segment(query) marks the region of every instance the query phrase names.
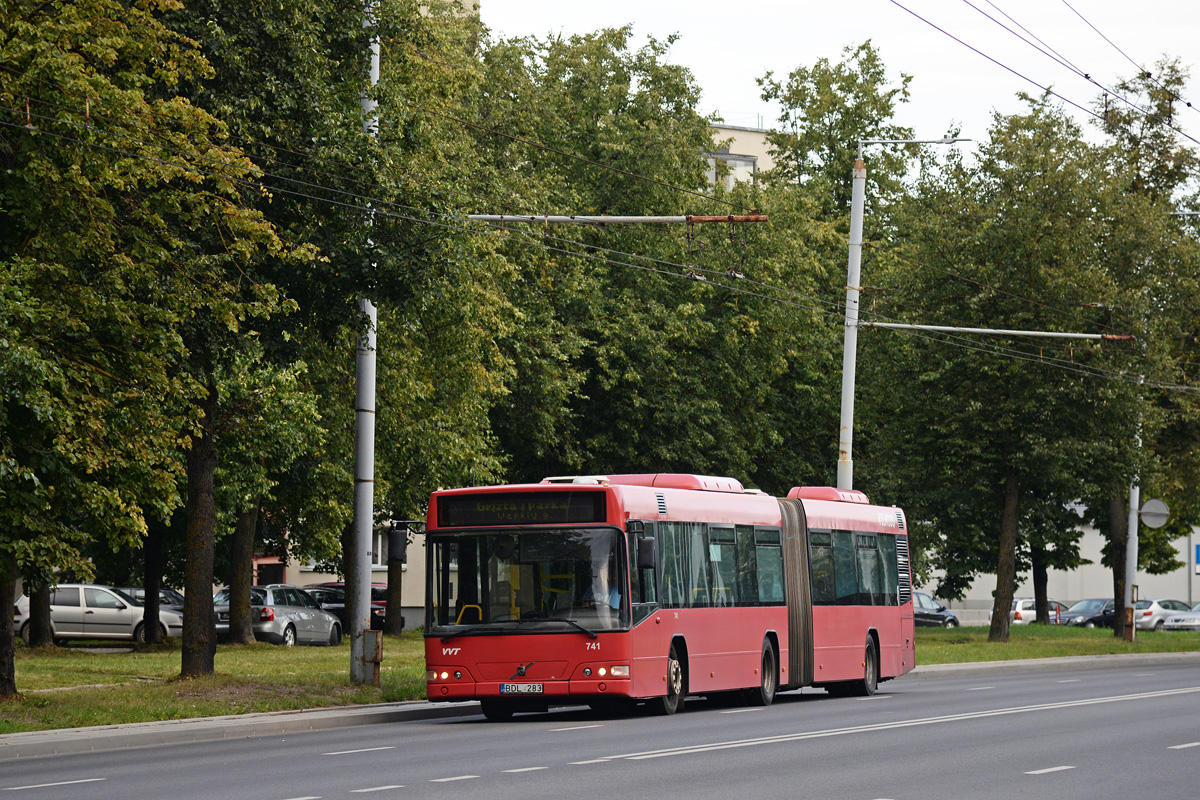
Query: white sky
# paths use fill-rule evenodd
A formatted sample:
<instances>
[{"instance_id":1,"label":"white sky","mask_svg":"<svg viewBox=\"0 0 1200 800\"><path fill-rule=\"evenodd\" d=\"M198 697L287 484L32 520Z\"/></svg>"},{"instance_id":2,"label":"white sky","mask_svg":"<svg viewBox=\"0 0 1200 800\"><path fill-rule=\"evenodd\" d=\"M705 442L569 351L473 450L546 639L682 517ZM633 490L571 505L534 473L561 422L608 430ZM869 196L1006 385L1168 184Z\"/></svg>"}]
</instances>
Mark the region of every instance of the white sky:
<instances>
[{"instance_id":1,"label":"white sky","mask_svg":"<svg viewBox=\"0 0 1200 800\"><path fill-rule=\"evenodd\" d=\"M918 138L938 138L954 123L961 124L965 138L985 139L993 109L1009 115L1024 109L1014 95L1021 90L1037 96L1041 90L903 10L902 5L999 62L1087 108L1101 90L1039 52L974 10L973 5L1020 31L1006 14L1079 69L1107 87L1135 72L1134 62L1151 67L1164 53L1178 58L1193 74L1186 96L1196 107L1182 110L1178 121L1185 130L1200 138L1200 3L1195 0L1068 0L986 0L825 0L762 1L745 5L697 0L480 0L481 17L497 36L512 36L583 33L632 23L638 45L649 34L661 39L674 32L682 36L670 52L670 61L690 67L703 91L701 112L719 111L729 125L772 127L776 111L761 99L755 79L770 70L781 80L798 65L810 66L820 57L841 61L843 47L871 39L880 51L890 77L912 74L910 102L897 111L897 123L913 127Z\"/></svg>"}]
</instances>

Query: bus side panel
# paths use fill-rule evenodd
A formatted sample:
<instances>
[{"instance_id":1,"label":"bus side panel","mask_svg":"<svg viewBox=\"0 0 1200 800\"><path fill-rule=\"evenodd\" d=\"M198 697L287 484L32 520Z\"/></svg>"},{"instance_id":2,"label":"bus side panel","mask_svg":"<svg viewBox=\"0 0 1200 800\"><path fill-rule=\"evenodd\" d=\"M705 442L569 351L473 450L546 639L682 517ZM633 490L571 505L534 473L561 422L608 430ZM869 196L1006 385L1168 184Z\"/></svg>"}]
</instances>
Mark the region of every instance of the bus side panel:
<instances>
[{"instance_id":1,"label":"bus side panel","mask_svg":"<svg viewBox=\"0 0 1200 800\"><path fill-rule=\"evenodd\" d=\"M905 640L900 607L858 606L813 606L814 633L814 683L860 679L864 673L863 660L867 640L873 628L879 640L880 666L880 677L893 677L908 671L902 667Z\"/></svg>"},{"instance_id":2,"label":"bus side panel","mask_svg":"<svg viewBox=\"0 0 1200 800\"><path fill-rule=\"evenodd\" d=\"M660 609L635 629L632 638L633 665L631 669L634 696L642 697L661 696L665 690L667 655L674 637L683 638L686 650L689 692L694 694L754 687L759 686L762 649L768 633L773 633L779 644L780 683L786 682L788 657L787 612L786 607L739 607L729 608Z\"/></svg>"}]
</instances>

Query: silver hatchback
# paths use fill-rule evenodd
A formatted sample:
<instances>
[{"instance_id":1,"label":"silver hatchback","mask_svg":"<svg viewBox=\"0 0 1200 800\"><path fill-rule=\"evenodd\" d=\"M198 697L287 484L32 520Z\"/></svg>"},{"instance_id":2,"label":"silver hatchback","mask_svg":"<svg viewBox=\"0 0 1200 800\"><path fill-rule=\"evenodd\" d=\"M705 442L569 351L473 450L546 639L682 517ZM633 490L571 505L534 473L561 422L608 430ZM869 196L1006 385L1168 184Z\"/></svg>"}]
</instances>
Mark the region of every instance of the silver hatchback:
<instances>
[{"instance_id":1,"label":"silver hatchback","mask_svg":"<svg viewBox=\"0 0 1200 800\"><path fill-rule=\"evenodd\" d=\"M112 587L99 585L61 584L50 593L52 637L57 641L71 639L121 639L145 642L144 607L130 596ZM165 637L178 637L182 636L183 620L182 614L163 608L159 614L160 627ZM23 595L18 600L14 609L14 631L29 642L29 598Z\"/></svg>"},{"instance_id":2,"label":"silver hatchback","mask_svg":"<svg viewBox=\"0 0 1200 800\"><path fill-rule=\"evenodd\" d=\"M256 639L284 646L299 644L327 644L333 646L340 644L342 635L341 623L336 616L322 609L315 599L304 590L295 586L280 584L251 587L251 609L252 629ZM218 592L214 599L217 636L224 637L229 633L229 590L227 586Z\"/></svg>"}]
</instances>

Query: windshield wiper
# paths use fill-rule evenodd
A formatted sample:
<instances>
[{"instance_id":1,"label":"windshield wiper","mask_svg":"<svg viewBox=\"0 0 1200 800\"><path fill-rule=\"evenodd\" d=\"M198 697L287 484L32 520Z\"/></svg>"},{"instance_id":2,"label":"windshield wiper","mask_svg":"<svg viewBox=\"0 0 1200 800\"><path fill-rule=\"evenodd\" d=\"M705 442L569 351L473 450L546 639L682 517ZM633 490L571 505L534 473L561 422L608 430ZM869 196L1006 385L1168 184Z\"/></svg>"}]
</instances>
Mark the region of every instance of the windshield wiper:
<instances>
[{"instance_id":1,"label":"windshield wiper","mask_svg":"<svg viewBox=\"0 0 1200 800\"><path fill-rule=\"evenodd\" d=\"M497 633L498 631L492 628L476 627L461 629L441 637L443 643L459 636L482 633Z\"/></svg>"},{"instance_id":2,"label":"windshield wiper","mask_svg":"<svg viewBox=\"0 0 1200 800\"><path fill-rule=\"evenodd\" d=\"M520 619L515 621L521 624L536 622L561 622L569 625L588 635L592 639L598 638L597 634L584 626L572 620L560 617L536 617L538 618Z\"/></svg>"},{"instance_id":3,"label":"windshield wiper","mask_svg":"<svg viewBox=\"0 0 1200 800\"><path fill-rule=\"evenodd\" d=\"M584 626L569 619L558 617L539 617L525 619L499 620L494 624L501 625L514 623L518 625L537 622L559 622L567 624L594 639L598 638L597 634ZM441 637L441 641L445 642L460 636L484 633L489 634L496 634L504 632L497 628L473 626L469 628L458 630Z\"/></svg>"}]
</instances>

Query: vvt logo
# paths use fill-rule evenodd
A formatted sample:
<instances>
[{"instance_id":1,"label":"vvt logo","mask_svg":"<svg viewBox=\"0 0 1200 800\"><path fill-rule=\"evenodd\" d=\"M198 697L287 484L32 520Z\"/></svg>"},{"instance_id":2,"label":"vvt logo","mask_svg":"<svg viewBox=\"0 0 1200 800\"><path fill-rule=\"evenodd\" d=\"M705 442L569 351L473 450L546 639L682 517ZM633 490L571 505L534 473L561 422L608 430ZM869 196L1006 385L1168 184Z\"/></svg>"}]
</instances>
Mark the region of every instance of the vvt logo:
<instances>
[{"instance_id":1,"label":"vvt logo","mask_svg":"<svg viewBox=\"0 0 1200 800\"><path fill-rule=\"evenodd\" d=\"M443 647L443 655L449 656L458 654L461 652L461 648L456 647L452 648L448 647Z\"/></svg>"}]
</instances>

